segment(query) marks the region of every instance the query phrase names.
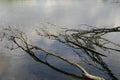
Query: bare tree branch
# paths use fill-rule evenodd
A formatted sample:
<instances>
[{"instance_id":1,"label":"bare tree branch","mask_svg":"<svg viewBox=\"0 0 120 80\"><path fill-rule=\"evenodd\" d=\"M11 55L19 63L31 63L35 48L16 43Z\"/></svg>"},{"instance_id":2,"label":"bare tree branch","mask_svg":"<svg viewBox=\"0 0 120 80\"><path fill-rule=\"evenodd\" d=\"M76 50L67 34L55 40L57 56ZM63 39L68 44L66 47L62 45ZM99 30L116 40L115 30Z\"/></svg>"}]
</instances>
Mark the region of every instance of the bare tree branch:
<instances>
[{"instance_id":1,"label":"bare tree branch","mask_svg":"<svg viewBox=\"0 0 120 80\"><path fill-rule=\"evenodd\" d=\"M106 57L106 55L102 53L98 52L94 46L96 46L103 49L108 49L118 51L120 51L120 50L116 49L114 49L104 46L105 45L101 42L99 41L102 40L107 44L111 43L112 44L116 46L120 47L119 45L102 37L104 35L108 33L115 32L120 32L120 27L117 27L113 28L97 28L89 30L84 30L68 29L66 30L61 33L57 34L53 34L49 32L44 29L41 29L41 31L37 30L36 31L38 35L46 37L50 39L56 40L73 48L79 49L83 49L84 51L88 52L89 56L94 60L100 64L102 65L103 63L102 58L99 56L103 56ZM45 57L47 60L47 56L50 55L51 55L60 59L76 67L81 71L82 71L84 77L94 80L104 80L104 78L96 76L93 75L88 73L86 69L79 64L62 56L57 53L55 53L51 51L45 49L39 46L34 45L28 41L28 40L27 36L23 32L18 29L12 29L10 26L9 28L5 28L0 34L3 36L1 38L7 37L6 38L11 41L19 48L20 48L31 56L36 60L48 65L52 67L54 67L46 61L47 62L43 62L38 58L37 58L34 51L32 50L38 50L43 52L46 53L46 57ZM108 66L102 66L106 68ZM104 65L106 65L105 62ZM23 45L20 44L22 43Z\"/></svg>"}]
</instances>

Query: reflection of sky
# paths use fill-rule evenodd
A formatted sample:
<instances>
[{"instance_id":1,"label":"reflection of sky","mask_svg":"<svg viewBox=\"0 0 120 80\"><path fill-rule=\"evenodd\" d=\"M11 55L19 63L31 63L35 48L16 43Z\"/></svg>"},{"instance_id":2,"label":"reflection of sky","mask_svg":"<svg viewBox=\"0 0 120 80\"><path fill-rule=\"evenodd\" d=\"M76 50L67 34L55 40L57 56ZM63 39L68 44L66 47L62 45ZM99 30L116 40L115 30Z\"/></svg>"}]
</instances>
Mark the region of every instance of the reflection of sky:
<instances>
[{"instance_id":1,"label":"reflection of sky","mask_svg":"<svg viewBox=\"0 0 120 80\"><path fill-rule=\"evenodd\" d=\"M0 27L3 26L9 25L18 26L22 28L31 35L31 39L37 42L38 40L39 39L34 37L36 37L34 32L33 31L34 27L39 26L43 23L49 22L60 26L72 28L78 27L77 25L83 24L87 24L97 26L103 26L101 27L108 26L115 26L120 24L119 19L120 21L120 15L119 17L120 12L120 8L119 4L111 4L110 2L106 2L104 3L105 0L66 0L33 0L19 1L15 0L17 1L12 3L4 2L0 2ZM56 43L48 41L44 39L43 40L44 42L47 42L47 44L45 43L44 46L45 44L48 48L51 47L55 48L57 46L52 46ZM120 72L116 70L118 74ZM10 64L9 62L5 64ZM5 59L8 61L10 60ZM52 28L49 26L48 26L48 27ZM112 39L114 39L113 36ZM118 40L117 40L118 42L120 41ZM116 34L115 36L117 36ZM2 50L1 48L0 50ZM117 61L116 59L115 61ZM3 64L2 62L1 64ZM22 63L21 65L23 65ZM67 53L67 50L66 51Z\"/></svg>"},{"instance_id":2,"label":"reflection of sky","mask_svg":"<svg viewBox=\"0 0 120 80\"><path fill-rule=\"evenodd\" d=\"M37 1L38 0L29 0L31 1L20 2L19 0L19 5L17 2L13 4L4 3L4 5L0 5L0 11L1 11L0 15L1 19L2 19L0 24L15 25L32 25L39 24L39 22L49 22L60 25L67 26L65 25L71 26L75 26L77 25L86 23L92 25L104 26L115 25L119 25L119 18L120 20L119 13L120 13L119 9L120 9L118 5L113 5L109 3L103 3L98 0L98 1L93 0L87 1L88 0L81 1L77 0L73 1L69 0L71 1L56 0L58 1L52 0L44 0L46 1L41 0Z\"/></svg>"}]
</instances>

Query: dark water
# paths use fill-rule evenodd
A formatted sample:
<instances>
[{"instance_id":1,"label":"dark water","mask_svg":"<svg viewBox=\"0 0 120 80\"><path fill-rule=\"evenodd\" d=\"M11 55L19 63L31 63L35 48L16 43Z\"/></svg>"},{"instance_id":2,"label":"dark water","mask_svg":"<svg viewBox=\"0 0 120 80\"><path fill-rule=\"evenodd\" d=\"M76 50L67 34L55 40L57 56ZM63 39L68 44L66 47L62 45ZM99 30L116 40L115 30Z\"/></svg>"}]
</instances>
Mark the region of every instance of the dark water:
<instances>
[{"instance_id":1,"label":"dark water","mask_svg":"<svg viewBox=\"0 0 120 80\"><path fill-rule=\"evenodd\" d=\"M49 31L56 32L57 28L51 29L54 28L50 25L45 23L50 23L56 25L57 25L58 28L62 27L73 28L79 28L81 24L86 24L98 27L109 27L118 26L120 23L120 5L119 0L67 0L0 0L0 28L7 26L9 26L18 27L26 32L30 38L32 42L37 43L35 44L40 44L41 46L53 51L58 52L67 57L76 61L84 66L90 73L104 77L107 80L111 80L111 77L103 71L99 70L92 66L88 66L87 64L81 62L81 61L78 56L74 55L74 52L69 48L62 44L58 44L57 42L51 41L44 39L39 39L34 32L34 29L38 26L42 27L46 25L51 30ZM25 53L20 50L11 51L6 49L4 49L4 47L7 43L8 42L4 42L0 43L0 80L80 80L78 79L62 73L51 68L46 65L37 62L32 59L29 55ZM119 71L120 65L120 54L115 52L111 52L115 54L108 54L108 57L103 60L108 64L108 67L112 72L119 80L120 76L120 69ZM54 65L58 66L60 68L69 72L73 72L77 74L82 74L78 70L67 64L59 60L53 58L49 58L50 62ZM113 36L108 36L109 39L114 40L114 41L119 43L120 42L120 38L117 33L112 35Z\"/></svg>"}]
</instances>

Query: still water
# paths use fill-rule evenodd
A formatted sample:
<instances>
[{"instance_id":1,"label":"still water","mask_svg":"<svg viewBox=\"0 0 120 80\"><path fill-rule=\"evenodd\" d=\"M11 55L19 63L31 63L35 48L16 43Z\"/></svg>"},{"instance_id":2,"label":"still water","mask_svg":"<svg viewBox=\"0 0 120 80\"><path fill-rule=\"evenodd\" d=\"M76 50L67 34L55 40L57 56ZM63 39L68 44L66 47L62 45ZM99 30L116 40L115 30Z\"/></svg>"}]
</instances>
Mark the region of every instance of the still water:
<instances>
[{"instance_id":1,"label":"still water","mask_svg":"<svg viewBox=\"0 0 120 80\"><path fill-rule=\"evenodd\" d=\"M7 26L12 26L21 28L24 31L30 35L30 39L44 47L48 49L52 49L57 52L67 53L63 55L65 55L79 62L81 60L77 60L77 56L71 55L73 53L71 49L68 48L51 41L43 40L38 39L34 33L34 30L36 27L45 25L50 28L53 28L48 24L45 23L50 23L58 26L58 28L62 27L71 28L79 28L81 24L86 24L97 27L108 27L119 26L120 24L120 1L118 0L0 0L0 28ZM0 80L79 80L79 79L66 75L55 70L50 68L44 64L35 62L30 56L20 50L11 51L3 47L8 43L0 43ZM120 65L120 55L119 53L115 53L113 54L108 54L108 57L104 59L108 65L109 68L118 80L120 79L120 69L119 71ZM99 70L94 70L94 67L88 67L83 63L81 63L91 73L99 75L103 77L107 80L112 80L107 74ZM61 66L58 66L63 69L71 72L75 72L76 74L80 74L78 70L70 66L71 65L64 64L63 65L61 61L57 61L55 65L57 65L61 64ZM120 41L120 37L116 34L111 35L113 36L107 37L114 41L119 43ZM55 61L57 60L53 59L55 60L50 61L55 63ZM57 27L56 30L53 31L57 31Z\"/></svg>"}]
</instances>

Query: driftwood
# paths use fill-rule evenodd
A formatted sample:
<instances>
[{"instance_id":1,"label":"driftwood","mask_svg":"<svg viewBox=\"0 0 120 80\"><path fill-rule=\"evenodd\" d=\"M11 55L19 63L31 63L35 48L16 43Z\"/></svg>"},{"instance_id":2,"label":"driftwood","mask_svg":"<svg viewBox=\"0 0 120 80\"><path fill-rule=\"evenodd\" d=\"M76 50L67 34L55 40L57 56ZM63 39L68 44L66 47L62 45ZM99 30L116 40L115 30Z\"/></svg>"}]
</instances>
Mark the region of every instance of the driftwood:
<instances>
[{"instance_id":1,"label":"driftwood","mask_svg":"<svg viewBox=\"0 0 120 80\"><path fill-rule=\"evenodd\" d=\"M48 38L56 40L69 46L74 48L83 49L87 52L91 54L88 55L93 59L96 59L99 64L101 64L101 60L102 61L100 56L106 57L106 55L97 51L94 47L93 45L94 45L103 49L107 49L119 51L118 49L115 49L104 46L104 44L109 43L111 43L115 45L120 47L119 45L104 38L102 36L108 33L114 32L118 32L120 31L120 27L117 27L113 28L99 28L88 30L79 30L69 29L65 29L62 34L61 33L57 35L49 33L47 33L47 31L40 29L42 30L37 30L37 34L41 36L48 37ZM88 73L86 69L79 64L77 64L77 63L70 60L58 54L53 52L40 47L41 46L37 46L29 42L29 41L26 35L21 31L18 29L6 28L2 30L0 34L2 35L1 38L2 40L4 37L6 38L10 41L12 41L17 47L18 48L11 47L11 49L15 49L20 48L24 51L30 55L36 60L41 62L41 61L36 55L35 57L35 53L34 50L44 51L42 52L46 53L46 60L48 55L51 55L60 59L76 67L82 71L84 77L85 77L92 80L105 80L104 78L93 75ZM44 62L41 63L44 63L51 66L52 67L52 65L50 65L47 61L47 60ZM106 43L102 43L98 40L102 40ZM62 35L62 38L65 38L63 39L61 39L61 38ZM41 33L42 31L42 35Z\"/></svg>"}]
</instances>

